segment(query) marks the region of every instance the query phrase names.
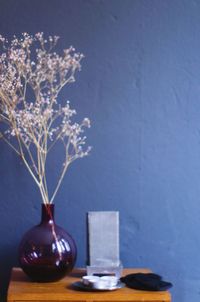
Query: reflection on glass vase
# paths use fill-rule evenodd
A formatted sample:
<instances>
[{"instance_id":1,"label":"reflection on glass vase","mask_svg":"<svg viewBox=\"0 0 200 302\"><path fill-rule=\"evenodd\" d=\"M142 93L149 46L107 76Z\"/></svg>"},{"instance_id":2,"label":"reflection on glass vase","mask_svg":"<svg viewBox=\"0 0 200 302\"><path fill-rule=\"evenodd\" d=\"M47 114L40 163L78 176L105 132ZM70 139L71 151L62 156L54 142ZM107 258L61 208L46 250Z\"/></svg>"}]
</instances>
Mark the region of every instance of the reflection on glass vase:
<instances>
[{"instance_id":1,"label":"reflection on glass vase","mask_svg":"<svg viewBox=\"0 0 200 302\"><path fill-rule=\"evenodd\" d=\"M55 224L54 217L54 204L42 204L42 214L41 223L30 229L23 237L20 244L19 249L19 263L24 272L27 274L32 281L43 282L51 282L56 281L62 278L66 275L73 269L76 259L76 246L74 241L70 235L64 230L60 227Z\"/></svg>"}]
</instances>

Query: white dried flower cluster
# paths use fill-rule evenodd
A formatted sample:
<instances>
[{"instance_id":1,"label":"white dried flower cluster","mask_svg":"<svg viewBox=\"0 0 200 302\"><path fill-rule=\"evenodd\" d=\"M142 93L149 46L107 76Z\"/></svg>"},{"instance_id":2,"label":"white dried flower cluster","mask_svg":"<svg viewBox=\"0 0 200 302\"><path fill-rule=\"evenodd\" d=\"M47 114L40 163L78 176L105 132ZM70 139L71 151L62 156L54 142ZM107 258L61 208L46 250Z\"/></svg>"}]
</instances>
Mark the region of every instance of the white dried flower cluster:
<instances>
[{"instance_id":1,"label":"white dried flower cluster","mask_svg":"<svg viewBox=\"0 0 200 302\"><path fill-rule=\"evenodd\" d=\"M58 36L50 36L45 40L43 33L38 33L33 36L23 32L21 39L15 38L10 42L0 35L1 50L0 59L0 122L4 124L5 130L0 133L0 137L4 139L20 156L34 179L40 190L42 197L43 203L52 203L59 188L69 165L76 159L83 157L89 154L91 147L85 148L86 136L83 136L84 128L90 128L90 120L86 117L80 124L72 121L76 111L71 109L69 101L64 104L59 104L57 100L61 89L66 85L75 81L75 72L80 70L81 66L80 62L83 57L81 53L76 53L73 47L64 50L62 55L57 54L54 49L58 40ZM58 141L62 142L64 147L64 160L58 181L51 197L49 196L48 189L46 171L46 164L48 152L55 146Z\"/></svg>"}]
</instances>

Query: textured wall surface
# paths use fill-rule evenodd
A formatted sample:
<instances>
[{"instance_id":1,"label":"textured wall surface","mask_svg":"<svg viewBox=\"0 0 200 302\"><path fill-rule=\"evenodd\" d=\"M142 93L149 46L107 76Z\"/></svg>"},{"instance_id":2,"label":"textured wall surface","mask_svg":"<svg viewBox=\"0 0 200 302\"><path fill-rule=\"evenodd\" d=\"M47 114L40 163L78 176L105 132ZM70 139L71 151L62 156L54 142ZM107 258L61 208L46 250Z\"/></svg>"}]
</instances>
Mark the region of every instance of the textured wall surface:
<instances>
[{"instance_id":1,"label":"textured wall surface","mask_svg":"<svg viewBox=\"0 0 200 302\"><path fill-rule=\"evenodd\" d=\"M126 267L148 267L173 283L172 293L174 302L199 302L200 296L200 140L200 1L190 0L51 0L0 0L0 34L10 37L24 32L35 33L42 30L46 35L55 34L61 37L59 44L60 49L73 45L79 51L85 54L82 70L78 75L75 83L63 91L61 98L69 99L78 112L80 118L87 116L92 120L92 127L87 133L88 141L93 147L91 155L74 163L70 168L56 199L56 221L74 236L78 249L77 266L84 266L86 258L86 238L85 219L87 211L119 210L120 214L120 238L121 260ZM0 142L0 274L1 292L5 293L11 267L17 264L17 247L23 233L40 220L40 196L31 178L23 165L12 151L4 143ZM59 148L51 159L49 176L51 185L56 168L56 159L62 155Z\"/></svg>"}]
</instances>

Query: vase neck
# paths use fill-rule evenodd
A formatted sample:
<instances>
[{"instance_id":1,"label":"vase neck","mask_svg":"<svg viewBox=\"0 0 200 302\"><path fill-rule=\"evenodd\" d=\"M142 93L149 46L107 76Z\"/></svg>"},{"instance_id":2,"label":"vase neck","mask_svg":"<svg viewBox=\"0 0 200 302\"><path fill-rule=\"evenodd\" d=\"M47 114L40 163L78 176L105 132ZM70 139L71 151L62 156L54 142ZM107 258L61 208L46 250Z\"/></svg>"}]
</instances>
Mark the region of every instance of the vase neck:
<instances>
[{"instance_id":1,"label":"vase neck","mask_svg":"<svg viewBox=\"0 0 200 302\"><path fill-rule=\"evenodd\" d=\"M46 222L54 221L54 204L42 204L42 208L41 223Z\"/></svg>"}]
</instances>

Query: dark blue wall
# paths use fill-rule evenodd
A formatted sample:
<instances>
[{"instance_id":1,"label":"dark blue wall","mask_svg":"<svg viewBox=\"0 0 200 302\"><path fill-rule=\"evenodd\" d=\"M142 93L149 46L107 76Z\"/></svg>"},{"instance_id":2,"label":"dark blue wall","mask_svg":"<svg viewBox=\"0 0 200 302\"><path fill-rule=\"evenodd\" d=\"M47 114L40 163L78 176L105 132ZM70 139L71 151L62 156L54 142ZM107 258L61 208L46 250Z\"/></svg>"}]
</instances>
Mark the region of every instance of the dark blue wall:
<instances>
[{"instance_id":1,"label":"dark blue wall","mask_svg":"<svg viewBox=\"0 0 200 302\"><path fill-rule=\"evenodd\" d=\"M61 49L72 45L85 54L82 71L78 74L76 84L64 90L62 97L70 100L79 113L80 118L87 116L92 119L92 127L88 132L88 141L93 146L92 155L76 162L71 166L56 200L56 221L71 233L77 242L78 250L77 266L84 266L86 257L85 242L85 215L88 210L120 210L121 259L125 267L148 267L173 282L173 302L199 302L200 296L200 154L200 1L190 0L101 0L0 0L0 34L10 37L25 31L33 34L39 31L59 35L61 39L59 45ZM0 267L1 289L4 293L11 266L17 265L17 247L22 234L30 227L39 221L40 211L40 196L31 178L17 157L5 144L0 142ZM59 155L59 150L52 159L51 168ZM54 174L53 168L50 175Z\"/></svg>"}]
</instances>

